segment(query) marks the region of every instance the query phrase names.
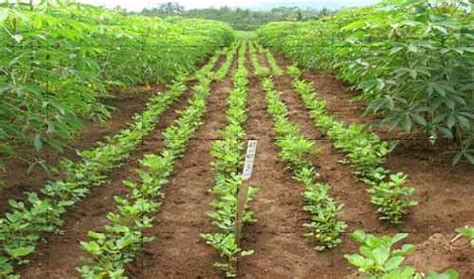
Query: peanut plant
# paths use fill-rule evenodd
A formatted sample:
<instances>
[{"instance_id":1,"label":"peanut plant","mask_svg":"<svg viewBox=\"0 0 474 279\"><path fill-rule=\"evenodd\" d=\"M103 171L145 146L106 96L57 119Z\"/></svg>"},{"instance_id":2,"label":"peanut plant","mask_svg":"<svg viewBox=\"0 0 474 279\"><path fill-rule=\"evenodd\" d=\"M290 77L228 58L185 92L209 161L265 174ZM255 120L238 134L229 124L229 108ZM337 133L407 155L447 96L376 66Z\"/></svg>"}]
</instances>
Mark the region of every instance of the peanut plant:
<instances>
[{"instance_id":1,"label":"peanut plant","mask_svg":"<svg viewBox=\"0 0 474 279\"><path fill-rule=\"evenodd\" d=\"M83 278L125 278L125 264L133 260L136 253L142 248L144 243L151 242L155 238L143 236L143 231L153 225L153 216L159 209L161 204L159 200L162 196L161 190L168 182L173 170L176 160L182 157L189 140L202 123L201 121L207 109L207 99L211 92L212 76L216 76L210 67L206 67L197 74L198 84L194 87L195 95L190 100L187 108L179 113L179 117L172 126L168 127L163 133L164 145L160 155L148 154L141 162L141 168L137 170L140 181L137 183L127 180L123 183L129 190L127 196L114 196L117 204L117 213L109 212L107 216L110 224L106 226L103 232L90 231L88 235L90 240L81 242L82 248L90 255L84 260L85 264L77 269ZM221 65L226 69L230 69L225 65ZM225 70L219 73L226 73Z\"/></svg>"},{"instance_id":2,"label":"peanut plant","mask_svg":"<svg viewBox=\"0 0 474 279\"><path fill-rule=\"evenodd\" d=\"M335 147L345 153L347 159L354 168L354 173L364 182L369 186L368 191L371 198L371 202L377 209L381 220L385 220L393 224L397 224L401 223L403 216L407 214L409 209L417 205L417 202L410 199L416 189L405 186L407 177L404 173L390 174L389 170L384 167L385 159L389 152L388 144L380 139L376 134L368 131L362 126L357 124L353 124L346 126L331 116L326 110L326 103L317 96L310 83L300 79L301 72L296 66L291 66L286 70L293 78L293 87L300 96L309 112L311 118L316 126L326 132Z\"/></svg>"},{"instance_id":3,"label":"peanut plant","mask_svg":"<svg viewBox=\"0 0 474 279\"><path fill-rule=\"evenodd\" d=\"M277 135L276 144L279 148L279 156L293 170L293 179L303 184L305 189L303 194L306 205L303 209L311 215L311 221L303 225L310 231L305 236L315 240L315 250L322 251L333 248L341 243L341 236L347 226L345 222L338 220L338 216L343 208L343 204L333 198L329 195L330 187L320 181L319 175L308 157L317 153L313 143L307 139L301 134L299 126L290 122L287 108L280 98L281 93L275 90L273 82L271 78L263 78L262 83L267 105L267 109L273 120L273 128Z\"/></svg>"},{"instance_id":4,"label":"peanut plant","mask_svg":"<svg viewBox=\"0 0 474 279\"><path fill-rule=\"evenodd\" d=\"M252 255L254 250L246 250L239 246L235 233L237 217L238 196L243 179L240 173L243 167L246 138L245 127L247 116L248 72L245 66L246 54L246 44L241 42L238 52L237 68L233 78L233 87L229 94L227 102L227 126L219 132L223 139L215 141L212 145L211 155L214 159L211 165L214 173L215 186L210 190L215 198L210 204L215 210L207 214L218 230L214 233L201 234L202 238L219 253L224 261L215 263L216 267L223 271L226 277L236 277L236 266L238 257ZM244 210L243 223L256 222L249 204L258 189L250 186L248 199Z\"/></svg>"},{"instance_id":5,"label":"peanut plant","mask_svg":"<svg viewBox=\"0 0 474 279\"><path fill-rule=\"evenodd\" d=\"M425 276L423 273L417 272L415 268L408 266L401 266L406 257L414 252L415 248L412 244L403 244L400 249L393 250L392 246L409 236L405 233L399 233L391 237L386 235L381 237L378 237L360 230L356 230L352 235L354 239L358 242L360 246L358 254L344 255L350 264L358 268L358 270L368 278L379 279L388 279L392 278L403 279L420 279L424 278L435 279L455 279L459 278L459 273L451 268L442 273L430 272Z\"/></svg>"}]
</instances>

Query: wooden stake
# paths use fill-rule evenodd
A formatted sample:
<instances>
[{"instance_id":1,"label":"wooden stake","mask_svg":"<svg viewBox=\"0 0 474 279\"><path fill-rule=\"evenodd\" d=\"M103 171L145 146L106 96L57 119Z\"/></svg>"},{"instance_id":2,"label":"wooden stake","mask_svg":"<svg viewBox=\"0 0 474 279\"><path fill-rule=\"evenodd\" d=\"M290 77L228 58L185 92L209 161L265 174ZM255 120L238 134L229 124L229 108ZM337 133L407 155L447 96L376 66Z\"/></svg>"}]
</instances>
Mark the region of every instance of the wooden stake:
<instances>
[{"instance_id":1,"label":"wooden stake","mask_svg":"<svg viewBox=\"0 0 474 279\"><path fill-rule=\"evenodd\" d=\"M248 198L248 194L250 186L250 180L252 173L255 156L256 152L257 144L257 140L249 140L248 143L246 153L245 162L242 175L243 181L238 190L237 201L237 207L235 227L234 226L235 233L236 243L239 248L240 244L243 222L243 218L245 213L245 207L247 203ZM235 269L237 272L238 259L236 259Z\"/></svg>"}]
</instances>

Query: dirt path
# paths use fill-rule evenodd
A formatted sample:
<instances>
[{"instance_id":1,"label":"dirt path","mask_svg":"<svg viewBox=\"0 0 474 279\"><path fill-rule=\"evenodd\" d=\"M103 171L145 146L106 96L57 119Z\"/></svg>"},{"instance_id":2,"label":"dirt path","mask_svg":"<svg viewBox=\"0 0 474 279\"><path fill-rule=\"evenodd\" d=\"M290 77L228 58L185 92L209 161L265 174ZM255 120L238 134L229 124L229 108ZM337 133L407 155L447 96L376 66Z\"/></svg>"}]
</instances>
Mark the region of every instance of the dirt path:
<instances>
[{"instance_id":1,"label":"dirt path","mask_svg":"<svg viewBox=\"0 0 474 279\"><path fill-rule=\"evenodd\" d=\"M302 186L294 182L291 178L291 172L278 157L278 150L273 141L274 136L271 117L266 111L264 95L260 85L260 81L255 75L251 74L249 86L249 119L247 125L247 134L250 139L258 139L258 146L253 175L251 183L259 187L260 191L252 203L252 207L258 221L244 228L242 246L254 250L255 254L249 257L242 258L239 264L239 278L305 278L317 273L317 266L313 264L325 260L312 250L311 241L303 237L304 231L302 225L305 221L306 216L302 210L304 203L301 195L303 190ZM250 73L254 71L248 62Z\"/></svg>"},{"instance_id":2,"label":"dirt path","mask_svg":"<svg viewBox=\"0 0 474 279\"><path fill-rule=\"evenodd\" d=\"M218 131L226 126L226 98L232 87L232 78L236 65L235 60L230 72L225 80L217 82L212 86L212 92L208 102L208 110L204 117L203 124L198 130L195 137L190 141L183 158L176 163L173 177L163 191L165 195L164 203L156 217L157 224L146 234L156 236L155 240L145 246L144 250L129 267L129 277L134 278L219 278L220 274L213 266L214 262L220 259L211 247L205 244L199 234L212 231L213 227L205 213L213 209L209 204L213 197L206 191L213 186L213 177L210 165L213 159L210 155L212 140L219 137Z\"/></svg>"},{"instance_id":3,"label":"dirt path","mask_svg":"<svg viewBox=\"0 0 474 279\"><path fill-rule=\"evenodd\" d=\"M114 171L110 175L111 181L110 185L99 186L86 198L79 203L64 216L65 223L63 227L65 233L62 235L51 235L47 236L47 242L38 246L38 252L31 257L31 262L18 270L23 278L69 278L78 277L74 269L80 265L80 257L85 255L79 245L79 241L87 239L87 232L91 230L101 230L108 222L105 214L116 209L116 205L113 199L114 195L122 195L126 193L126 189L123 185L122 180L136 177L134 171L139 166L138 162L145 154L159 151L162 145L161 138L161 134L163 130L174 122L178 115L176 111L182 109L187 105L187 101L192 94L192 90L188 90L174 102L160 118L156 127L148 136L143 139L143 143L138 148L122 166Z\"/></svg>"},{"instance_id":4,"label":"dirt path","mask_svg":"<svg viewBox=\"0 0 474 279\"><path fill-rule=\"evenodd\" d=\"M127 125L133 115L141 110L145 105L148 99L152 96L152 92L159 92L163 90L163 86L157 86L151 90L140 89L139 92L129 92L117 93L117 98L110 101L106 104L117 108L112 114L110 122L105 125L101 125L97 122L91 121L85 121L83 129L71 147L65 149L64 153L59 153L50 149L45 151L44 158L51 166L57 164L61 159L66 158L72 160L79 160L76 150L84 150L90 148L99 141L106 137L114 134ZM48 180L54 180L60 177L52 173L48 174L38 166L34 168L32 173L28 174L29 163L18 159L6 159L7 172L2 178L8 186L0 192L0 214L2 217L9 208L8 199L25 199L24 191L30 191L37 192L44 186Z\"/></svg>"},{"instance_id":5,"label":"dirt path","mask_svg":"<svg viewBox=\"0 0 474 279\"><path fill-rule=\"evenodd\" d=\"M373 211L367 212L372 206L368 206L368 197L363 193L366 185L359 183L349 184L342 188L341 182L348 179L351 174L347 169L343 172L338 171L345 168L336 162L344 157L333 149L333 153L328 158L326 152L332 150L327 141L319 141L318 145L324 150L321 159L321 172L334 188L334 195L340 197L346 204L344 219L357 220L348 223L350 230L359 229L374 230L381 233L402 231L410 233L408 242L416 244L419 251L415 253L409 261L416 263L417 267L424 271L430 268L441 270L451 267L457 268L462 274L462 278L472 278L474 274L474 250L468 247L465 240L461 240L462 245L457 244L450 246L449 241L454 235L455 228L469 224L474 225L474 187L466 187L469 185L474 186L474 167L463 164L453 168L443 163L437 163L423 157L428 151L423 146L410 144L406 147L396 149L388 158L387 167L395 172L402 171L409 176L408 186L416 188L417 192L414 198L420 202L400 227L393 227L380 222L374 222ZM368 122L359 116L363 107L361 103L351 103L351 94L343 83L328 75L315 73L305 73L305 79L313 82L315 89L319 96L326 100L329 111L337 118L346 123ZM302 103L298 100L292 112L294 118L306 124L307 114ZM288 88L288 77L284 76L276 83L281 88ZM293 101L295 94L284 94L285 101L290 105ZM281 67L289 64L282 56L276 56ZM332 176L340 177L341 181L332 181ZM432 158L436 155L432 154L427 158ZM343 251L346 245L341 245Z\"/></svg>"}]
</instances>

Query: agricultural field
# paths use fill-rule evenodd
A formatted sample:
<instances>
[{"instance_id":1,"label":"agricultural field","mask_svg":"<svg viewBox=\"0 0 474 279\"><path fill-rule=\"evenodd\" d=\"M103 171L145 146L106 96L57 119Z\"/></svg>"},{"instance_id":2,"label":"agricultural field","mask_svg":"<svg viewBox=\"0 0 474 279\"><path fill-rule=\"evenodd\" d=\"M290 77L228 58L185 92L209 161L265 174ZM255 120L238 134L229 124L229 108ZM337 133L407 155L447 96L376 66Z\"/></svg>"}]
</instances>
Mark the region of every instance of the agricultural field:
<instances>
[{"instance_id":1,"label":"agricultural field","mask_svg":"<svg viewBox=\"0 0 474 279\"><path fill-rule=\"evenodd\" d=\"M0 278L352 278L399 279L474 278L474 18L470 2L388 1L368 7L345 9L312 20L271 22L250 33L233 29L225 22L176 16L168 17L147 16L67 1L43 1L37 5L6 3L0 5Z\"/></svg>"}]
</instances>

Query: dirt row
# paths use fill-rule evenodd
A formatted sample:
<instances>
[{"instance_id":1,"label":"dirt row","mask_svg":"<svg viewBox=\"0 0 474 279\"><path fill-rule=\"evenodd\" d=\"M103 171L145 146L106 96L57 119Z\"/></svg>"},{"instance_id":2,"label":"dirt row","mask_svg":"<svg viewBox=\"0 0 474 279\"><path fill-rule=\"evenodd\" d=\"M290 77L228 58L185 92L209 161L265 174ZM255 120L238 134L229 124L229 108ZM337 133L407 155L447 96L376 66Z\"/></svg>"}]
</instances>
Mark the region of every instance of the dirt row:
<instances>
[{"instance_id":1,"label":"dirt row","mask_svg":"<svg viewBox=\"0 0 474 279\"><path fill-rule=\"evenodd\" d=\"M206 114L204 115L203 124L197 131L194 138L188 143L183 159L177 161L172 178L163 191L165 195L164 203L156 217L158 222L146 235L155 236L156 240L146 245L142 251L129 266L129 277L134 278L208 278L219 277L219 274L213 266L214 262L219 259L212 248L204 243L199 234L214 231L213 226L205 213L213 209L209 204L213 196L207 192L213 185L213 177L210 165L213 159L210 154L212 142L220 137L218 131L226 126L226 99L232 87L232 77L236 69L236 62L235 58L226 80L215 82L212 87L212 92L208 101Z\"/></svg>"}]
</instances>

